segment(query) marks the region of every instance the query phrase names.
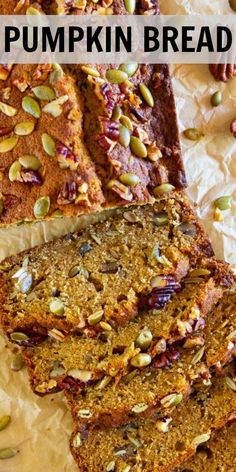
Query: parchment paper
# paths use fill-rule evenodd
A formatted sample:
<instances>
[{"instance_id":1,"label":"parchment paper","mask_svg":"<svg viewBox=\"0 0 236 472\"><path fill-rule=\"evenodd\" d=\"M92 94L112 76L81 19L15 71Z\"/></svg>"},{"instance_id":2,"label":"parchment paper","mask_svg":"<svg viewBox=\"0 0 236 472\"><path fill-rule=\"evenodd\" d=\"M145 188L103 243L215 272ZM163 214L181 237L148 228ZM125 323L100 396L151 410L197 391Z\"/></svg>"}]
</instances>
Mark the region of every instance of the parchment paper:
<instances>
[{"instance_id":1,"label":"parchment paper","mask_svg":"<svg viewBox=\"0 0 236 472\"><path fill-rule=\"evenodd\" d=\"M236 79L227 84L216 83L209 73L207 66L192 65L192 66L179 65L172 68L174 89L181 133L185 128L194 127L201 129L206 136L197 143L182 138L182 148L189 186L188 193L191 199L198 207L197 212L212 240L215 251L219 258L224 258L236 268L236 141L229 132L229 124L236 115ZM12 372L10 368L12 356L11 347L6 348L6 340L0 336L1 369L0 380L0 416L11 414L12 422L4 431L0 432L0 448L12 446L19 448L19 454L10 460L0 461L0 472L74 472L78 471L69 452L68 442L72 427L72 422L61 394L40 398L32 393L28 384L26 371ZM74 230L79 222L73 218L68 220L34 224L30 227L22 226L14 229L0 230L0 259L19 251ZM188 14L201 13L232 14L227 0L213 0L209 3L205 0L162 0L161 5L163 14ZM219 196L233 194L234 202L231 210L225 211L223 222L214 222L212 203ZM210 104L210 97L217 89L223 92L223 104L214 110Z\"/></svg>"}]
</instances>

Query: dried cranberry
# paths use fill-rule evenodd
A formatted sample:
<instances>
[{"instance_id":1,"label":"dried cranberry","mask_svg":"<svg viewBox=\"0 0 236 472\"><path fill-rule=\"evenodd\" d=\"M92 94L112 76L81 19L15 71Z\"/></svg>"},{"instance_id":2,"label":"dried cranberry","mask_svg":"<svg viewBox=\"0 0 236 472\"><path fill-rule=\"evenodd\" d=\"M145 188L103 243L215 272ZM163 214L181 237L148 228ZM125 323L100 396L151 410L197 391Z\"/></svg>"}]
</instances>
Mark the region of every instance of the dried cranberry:
<instances>
[{"instance_id":1,"label":"dried cranberry","mask_svg":"<svg viewBox=\"0 0 236 472\"><path fill-rule=\"evenodd\" d=\"M156 368L163 368L169 365L170 363L169 359L167 357L166 353L163 353L159 355L153 360L152 365Z\"/></svg>"},{"instance_id":2,"label":"dried cranberry","mask_svg":"<svg viewBox=\"0 0 236 472\"><path fill-rule=\"evenodd\" d=\"M73 393L77 393L78 391L83 389L87 386L92 384L93 382L94 381L83 382L70 376L66 376L64 379L59 382L58 383L59 387L64 390L66 390Z\"/></svg>"}]
</instances>

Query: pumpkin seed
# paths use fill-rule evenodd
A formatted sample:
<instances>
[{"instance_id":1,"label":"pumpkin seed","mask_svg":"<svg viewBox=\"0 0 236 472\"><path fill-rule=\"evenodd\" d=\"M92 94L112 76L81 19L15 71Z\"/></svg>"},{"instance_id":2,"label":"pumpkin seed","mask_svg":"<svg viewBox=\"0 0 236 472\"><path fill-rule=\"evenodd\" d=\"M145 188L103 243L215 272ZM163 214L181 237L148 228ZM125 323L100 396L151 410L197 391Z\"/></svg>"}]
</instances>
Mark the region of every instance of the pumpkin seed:
<instances>
[{"instance_id":1,"label":"pumpkin seed","mask_svg":"<svg viewBox=\"0 0 236 472\"><path fill-rule=\"evenodd\" d=\"M88 418L92 417L92 414L90 410L88 409L82 409L80 410L79 410L77 414L78 414L79 417L84 418Z\"/></svg>"},{"instance_id":2,"label":"pumpkin seed","mask_svg":"<svg viewBox=\"0 0 236 472\"><path fill-rule=\"evenodd\" d=\"M236 340L236 330L233 330L227 337L228 340Z\"/></svg>"},{"instance_id":3,"label":"pumpkin seed","mask_svg":"<svg viewBox=\"0 0 236 472\"><path fill-rule=\"evenodd\" d=\"M112 379L112 377L110 376L105 376L96 384L95 389L97 390L101 390L103 389L109 384Z\"/></svg>"},{"instance_id":4,"label":"pumpkin seed","mask_svg":"<svg viewBox=\"0 0 236 472\"><path fill-rule=\"evenodd\" d=\"M129 186L136 186L139 182L140 180L138 176L134 174L128 173L121 175L119 178L122 183Z\"/></svg>"},{"instance_id":5,"label":"pumpkin seed","mask_svg":"<svg viewBox=\"0 0 236 472\"><path fill-rule=\"evenodd\" d=\"M131 359L131 362L130 362L133 367L141 368L145 367L151 363L152 359L150 355L145 353L139 353Z\"/></svg>"},{"instance_id":6,"label":"pumpkin seed","mask_svg":"<svg viewBox=\"0 0 236 472\"><path fill-rule=\"evenodd\" d=\"M147 411L148 405L149 404L143 403L138 403L140 404L136 404L132 409L133 412L136 413L141 413L145 411L146 409Z\"/></svg>"},{"instance_id":7,"label":"pumpkin seed","mask_svg":"<svg viewBox=\"0 0 236 472\"><path fill-rule=\"evenodd\" d=\"M140 349L145 350L150 346L153 338L151 331L147 329L143 329L140 333L136 340L136 344Z\"/></svg>"},{"instance_id":8,"label":"pumpkin seed","mask_svg":"<svg viewBox=\"0 0 236 472\"><path fill-rule=\"evenodd\" d=\"M228 377L227 376L225 380L226 382L226 383L230 389L236 392L236 383L232 378Z\"/></svg>"},{"instance_id":9,"label":"pumpkin seed","mask_svg":"<svg viewBox=\"0 0 236 472\"><path fill-rule=\"evenodd\" d=\"M111 119L115 121L119 121L120 117L121 117L122 111L119 105L115 105L115 106L112 113L112 117Z\"/></svg>"},{"instance_id":10,"label":"pumpkin seed","mask_svg":"<svg viewBox=\"0 0 236 472\"><path fill-rule=\"evenodd\" d=\"M147 156L147 149L145 145L139 138L132 136L131 135L130 142L130 147L133 154L141 158L146 158Z\"/></svg>"},{"instance_id":11,"label":"pumpkin seed","mask_svg":"<svg viewBox=\"0 0 236 472\"><path fill-rule=\"evenodd\" d=\"M81 267L81 266L76 265L74 266L70 269L68 274L70 278L71 277L74 277L80 273Z\"/></svg>"},{"instance_id":12,"label":"pumpkin seed","mask_svg":"<svg viewBox=\"0 0 236 472\"><path fill-rule=\"evenodd\" d=\"M25 169L29 169L37 171L41 167L41 163L37 156L33 155L24 155L19 158L19 162Z\"/></svg>"},{"instance_id":13,"label":"pumpkin seed","mask_svg":"<svg viewBox=\"0 0 236 472\"><path fill-rule=\"evenodd\" d=\"M7 415L0 418L0 431L1 431L7 427L10 422L11 418L11 417Z\"/></svg>"},{"instance_id":14,"label":"pumpkin seed","mask_svg":"<svg viewBox=\"0 0 236 472\"><path fill-rule=\"evenodd\" d=\"M18 140L19 139L15 136L11 136L13 137L8 138L3 141L0 142L0 153L3 153L11 151L17 144Z\"/></svg>"},{"instance_id":15,"label":"pumpkin seed","mask_svg":"<svg viewBox=\"0 0 236 472\"><path fill-rule=\"evenodd\" d=\"M133 130L133 125L131 120L128 116L124 115L121 115L120 120L120 121L128 130L132 132Z\"/></svg>"},{"instance_id":16,"label":"pumpkin seed","mask_svg":"<svg viewBox=\"0 0 236 472\"><path fill-rule=\"evenodd\" d=\"M50 87L45 85L40 85L42 86L39 86L32 88L32 90L34 94L38 99L43 100L51 101L55 99L55 94L54 90Z\"/></svg>"},{"instance_id":17,"label":"pumpkin seed","mask_svg":"<svg viewBox=\"0 0 236 472\"><path fill-rule=\"evenodd\" d=\"M61 115L62 111L61 105L62 105L69 99L68 95L64 95L55 100L52 101L44 106L42 110L47 113L51 114L53 117L57 117Z\"/></svg>"},{"instance_id":18,"label":"pumpkin seed","mask_svg":"<svg viewBox=\"0 0 236 472\"><path fill-rule=\"evenodd\" d=\"M236 12L236 0L229 0L229 4L232 10Z\"/></svg>"},{"instance_id":19,"label":"pumpkin seed","mask_svg":"<svg viewBox=\"0 0 236 472\"><path fill-rule=\"evenodd\" d=\"M124 379L122 379L125 384L127 384L138 374L138 370L136 369L133 370L125 376L122 378Z\"/></svg>"},{"instance_id":20,"label":"pumpkin seed","mask_svg":"<svg viewBox=\"0 0 236 472\"><path fill-rule=\"evenodd\" d=\"M74 437L73 440L73 447L77 448L81 446L82 443L81 434L79 431Z\"/></svg>"},{"instance_id":21,"label":"pumpkin seed","mask_svg":"<svg viewBox=\"0 0 236 472\"><path fill-rule=\"evenodd\" d=\"M50 373L50 378L56 378L63 375L65 372L65 371L64 367L60 366L53 368Z\"/></svg>"},{"instance_id":22,"label":"pumpkin seed","mask_svg":"<svg viewBox=\"0 0 236 472\"><path fill-rule=\"evenodd\" d=\"M90 75L94 77L100 77L100 75L99 71L91 67L84 65L82 65L81 68L82 71L88 75Z\"/></svg>"},{"instance_id":23,"label":"pumpkin seed","mask_svg":"<svg viewBox=\"0 0 236 472\"><path fill-rule=\"evenodd\" d=\"M129 146L130 142L130 133L128 129L125 126L121 125L120 124L119 131L119 141L122 146L127 147Z\"/></svg>"},{"instance_id":24,"label":"pumpkin seed","mask_svg":"<svg viewBox=\"0 0 236 472\"><path fill-rule=\"evenodd\" d=\"M208 441L210 439L211 435L210 431L209 433L206 433L198 436L194 438L193 442L192 440L192 444L194 447L198 447L201 444Z\"/></svg>"},{"instance_id":25,"label":"pumpkin seed","mask_svg":"<svg viewBox=\"0 0 236 472\"><path fill-rule=\"evenodd\" d=\"M101 328L106 331L112 331L112 328L110 324L106 322L101 321L100 324Z\"/></svg>"},{"instance_id":26,"label":"pumpkin seed","mask_svg":"<svg viewBox=\"0 0 236 472\"><path fill-rule=\"evenodd\" d=\"M0 111L6 115L10 117L12 117L16 115L17 111L17 109L5 103L1 102L0 103Z\"/></svg>"},{"instance_id":27,"label":"pumpkin seed","mask_svg":"<svg viewBox=\"0 0 236 472\"><path fill-rule=\"evenodd\" d=\"M20 161L16 161L10 166L9 171L9 179L12 183L13 182L19 179L20 174L21 166L19 162Z\"/></svg>"},{"instance_id":28,"label":"pumpkin seed","mask_svg":"<svg viewBox=\"0 0 236 472\"><path fill-rule=\"evenodd\" d=\"M111 472L115 471L116 463L113 459L107 466L106 468L106 472Z\"/></svg>"},{"instance_id":29,"label":"pumpkin seed","mask_svg":"<svg viewBox=\"0 0 236 472\"><path fill-rule=\"evenodd\" d=\"M24 136L29 135L33 132L35 126L33 122L29 121L25 121L17 124L16 125L14 129L15 134L20 136Z\"/></svg>"},{"instance_id":30,"label":"pumpkin seed","mask_svg":"<svg viewBox=\"0 0 236 472\"><path fill-rule=\"evenodd\" d=\"M43 196L36 200L34 207L34 214L36 218L43 218L47 215L50 208L50 198L47 196Z\"/></svg>"},{"instance_id":31,"label":"pumpkin seed","mask_svg":"<svg viewBox=\"0 0 236 472\"><path fill-rule=\"evenodd\" d=\"M194 269L190 271L189 276L190 277L198 277L208 275L212 274L211 273L208 269L200 268L198 269Z\"/></svg>"},{"instance_id":32,"label":"pumpkin seed","mask_svg":"<svg viewBox=\"0 0 236 472\"><path fill-rule=\"evenodd\" d=\"M0 460L8 459L14 457L17 453L18 451L14 448L13 448L9 447L11 448L6 448L0 449Z\"/></svg>"},{"instance_id":33,"label":"pumpkin seed","mask_svg":"<svg viewBox=\"0 0 236 472\"><path fill-rule=\"evenodd\" d=\"M24 361L22 356L20 352L17 352L13 357L11 365L11 369L14 371L20 371L24 365Z\"/></svg>"},{"instance_id":34,"label":"pumpkin seed","mask_svg":"<svg viewBox=\"0 0 236 472\"><path fill-rule=\"evenodd\" d=\"M164 211L160 211L160 212L154 214L153 219L153 223L154 221L155 226L161 227L166 225L167 223L168 225L168 215Z\"/></svg>"},{"instance_id":35,"label":"pumpkin seed","mask_svg":"<svg viewBox=\"0 0 236 472\"><path fill-rule=\"evenodd\" d=\"M169 395L168 394L165 398L164 396L161 400L161 403L164 408L168 408L173 406L177 406L182 400L183 399L183 395L182 394L178 394L174 393Z\"/></svg>"},{"instance_id":36,"label":"pumpkin seed","mask_svg":"<svg viewBox=\"0 0 236 472\"><path fill-rule=\"evenodd\" d=\"M95 312L89 316L88 317L88 321L89 325L94 325L100 322L103 316L104 312L103 310L99 310Z\"/></svg>"},{"instance_id":37,"label":"pumpkin seed","mask_svg":"<svg viewBox=\"0 0 236 472\"><path fill-rule=\"evenodd\" d=\"M220 197L214 201L214 206L220 210L223 211L230 209L232 204L232 196L223 196L221 197Z\"/></svg>"},{"instance_id":38,"label":"pumpkin seed","mask_svg":"<svg viewBox=\"0 0 236 472\"><path fill-rule=\"evenodd\" d=\"M166 194L174 190L175 188L174 186L168 183L165 183L160 185L156 187L155 187L153 192L156 197Z\"/></svg>"},{"instance_id":39,"label":"pumpkin seed","mask_svg":"<svg viewBox=\"0 0 236 472\"><path fill-rule=\"evenodd\" d=\"M119 67L119 69L126 73L128 76L129 77L133 76L137 70L138 68L138 63L134 62L129 62L131 63L121 64Z\"/></svg>"},{"instance_id":40,"label":"pumpkin seed","mask_svg":"<svg viewBox=\"0 0 236 472\"><path fill-rule=\"evenodd\" d=\"M190 129L186 129L183 133L186 138L193 141L197 141L203 136L202 132L195 128L188 128Z\"/></svg>"},{"instance_id":41,"label":"pumpkin seed","mask_svg":"<svg viewBox=\"0 0 236 472\"><path fill-rule=\"evenodd\" d=\"M55 299L57 300L52 300L49 305L49 310L50 308L51 313L55 314L57 316L63 316L65 311L65 306L63 302L59 299Z\"/></svg>"},{"instance_id":42,"label":"pumpkin seed","mask_svg":"<svg viewBox=\"0 0 236 472\"><path fill-rule=\"evenodd\" d=\"M156 425L158 431L160 432L167 433L169 430L169 425L172 420L172 418L167 418L163 419L157 420Z\"/></svg>"},{"instance_id":43,"label":"pumpkin seed","mask_svg":"<svg viewBox=\"0 0 236 472\"><path fill-rule=\"evenodd\" d=\"M205 346L201 347L197 353L193 356L191 363L193 365L197 364L202 358L204 354L205 350Z\"/></svg>"},{"instance_id":44,"label":"pumpkin seed","mask_svg":"<svg viewBox=\"0 0 236 472\"><path fill-rule=\"evenodd\" d=\"M90 371L78 369L72 369L68 371L68 375L72 376L73 378L78 379L85 383L91 380L92 374Z\"/></svg>"},{"instance_id":45,"label":"pumpkin seed","mask_svg":"<svg viewBox=\"0 0 236 472\"><path fill-rule=\"evenodd\" d=\"M128 75L124 72L122 70L114 69L108 69L106 72L106 77L109 82L113 84L119 84L124 82L128 79Z\"/></svg>"},{"instance_id":46,"label":"pumpkin seed","mask_svg":"<svg viewBox=\"0 0 236 472\"><path fill-rule=\"evenodd\" d=\"M214 93L211 98L211 103L213 107L216 107L220 105L222 101L222 93L219 91L218 91Z\"/></svg>"},{"instance_id":47,"label":"pumpkin seed","mask_svg":"<svg viewBox=\"0 0 236 472\"><path fill-rule=\"evenodd\" d=\"M130 223L139 223L140 221L136 214L131 211L126 211L123 215L124 219Z\"/></svg>"},{"instance_id":48,"label":"pumpkin seed","mask_svg":"<svg viewBox=\"0 0 236 472\"><path fill-rule=\"evenodd\" d=\"M57 82L58 80L63 78L64 74L64 72L62 68L59 64L56 63L52 65L53 70L50 72L49 81L49 82L51 85Z\"/></svg>"},{"instance_id":49,"label":"pumpkin seed","mask_svg":"<svg viewBox=\"0 0 236 472\"><path fill-rule=\"evenodd\" d=\"M31 6L29 7L28 7L26 11L26 15L41 15L41 12L32 6Z\"/></svg>"},{"instance_id":50,"label":"pumpkin seed","mask_svg":"<svg viewBox=\"0 0 236 472\"><path fill-rule=\"evenodd\" d=\"M32 285L33 279L32 275L30 274L26 274L25 277L22 278L18 284L20 290L23 294L27 293L30 289Z\"/></svg>"},{"instance_id":51,"label":"pumpkin seed","mask_svg":"<svg viewBox=\"0 0 236 472\"><path fill-rule=\"evenodd\" d=\"M46 133L43 133L42 136L42 143L44 150L49 156L54 157L55 155L55 142L51 136Z\"/></svg>"},{"instance_id":52,"label":"pumpkin seed","mask_svg":"<svg viewBox=\"0 0 236 472\"><path fill-rule=\"evenodd\" d=\"M128 13L133 14L135 10L136 6L136 0L124 0L125 7Z\"/></svg>"},{"instance_id":53,"label":"pumpkin seed","mask_svg":"<svg viewBox=\"0 0 236 472\"><path fill-rule=\"evenodd\" d=\"M152 95L149 89L144 83L140 83L139 86L140 92L143 98L150 107L153 107L154 105L154 100Z\"/></svg>"},{"instance_id":54,"label":"pumpkin seed","mask_svg":"<svg viewBox=\"0 0 236 472\"><path fill-rule=\"evenodd\" d=\"M132 466L128 465L124 467L121 472L130 472L131 468L131 467Z\"/></svg>"},{"instance_id":55,"label":"pumpkin seed","mask_svg":"<svg viewBox=\"0 0 236 472\"><path fill-rule=\"evenodd\" d=\"M39 105L37 101L33 98L29 96L25 96L22 100L22 106L23 110L33 116L34 118L39 119L41 115L41 110Z\"/></svg>"},{"instance_id":56,"label":"pumpkin seed","mask_svg":"<svg viewBox=\"0 0 236 472\"><path fill-rule=\"evenodd\" d=\"M10 337L12 341L26 341L30 338L24 333L20 332L14 332L10 334Z\"/></svg>"}]
</instances>

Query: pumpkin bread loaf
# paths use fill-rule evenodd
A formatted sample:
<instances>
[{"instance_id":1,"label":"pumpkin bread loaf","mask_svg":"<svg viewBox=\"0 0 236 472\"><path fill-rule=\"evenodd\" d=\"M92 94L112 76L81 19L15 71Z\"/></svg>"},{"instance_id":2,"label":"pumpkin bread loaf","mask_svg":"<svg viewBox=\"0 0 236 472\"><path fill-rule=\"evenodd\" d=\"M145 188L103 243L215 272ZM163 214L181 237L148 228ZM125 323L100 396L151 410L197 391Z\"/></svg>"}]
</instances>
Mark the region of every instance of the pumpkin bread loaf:
<instances>
[{"instance_id":1,"label":"pumpkin bread loaf","mask_svg":"<svg viewBox=\"0 0 236 472\"><path fill-rule=\"evenodd\" d=\"M201 261L207 255L212 254L210 243L189 205L186 197L180 193L175 195L175 200L170 196L162 197L154 206L134 207L128 211L121 210L104 222L100 222L82 231L43 245L5 260L1 265L0 289L1 301L1 324L9 334L15 331L25 333L19 340L28 345L30 340L34 343L38 341L37 334L46 335L52 329L58 329L64 332L75 331L90 332L106 330L103 323L110 323L108 329L124 323L138 315L138 309L151 308L162 308L175 292L180 289L180 282L190 267ZM212 268L218 289L232 282L232 276L226 264L212 261ZM91 327L90 316L102 310L102 322Z\"/></svg>"},{"instance_id":2,"label":"pumpkin bread loaf","mask_svg":"<svg viewBox=\"0 0 236 472\"><path fill-rule=\"evenodd\" d=\"M1 214L0 223L4 225L22 221L53 217L60 215L77 215L101 210L101 206L105 208L141 203L152 203L155 198L175 188L180 189L187 185L181 155L174 99L168 67L161 65L140 65L132 63L128 65L79 65L71 68L76 84L72 79L68 68L64 66L64 75L60 66L15 66L1 65L0 70L0 102L0 117L2 121L0 151L3 155L0 208ZM43 1L32 4L29 0L19 2L11 0L8 6L0 2L0 13L32 13L34 9L43 13L90 13L95 9L99 15L110 9L113 14L127 14L123 1L110 2L110 7L90 2L53 2ZM137 13L158 14L157 2L144 2L137 8ZM57 88L58 80L64 87L60 94Z\"/></svg>"},{"instance_id":3,"label":"pumpkin bread loaf","mask_svg":"<svg viewBox=\"0 0 236 472\"><path fill-rule=\"evenodd\" d=\"M180 468L175 470L174 472L200 472L204 471L208 472L235 472L235 460L236 438L236 425L234 420L221 430L213 433L209 441L199 446L195 455Z\"/></svg>"},{"instance_id":4,"label":"pumpkin bread loaf","mask_svg":"<svg viewBox=\"0 0 236 472\"><path fill-rule=\"evenodd\" d=\"M221 292L216 287L212 278L205 281L198 280L194 277L188 277L182 281L186 287L172 297L168 305L161 310L154 310L140 315L123 327L114 330L99 332L94 331L93 335L70 335L66 337L59 330L51 330L50 337L37 346L24 349L25 361L27 365L32 388L37 393L49 393L70 384L74 385L78 382L78 388L89 386L101 379L101 385L109 383L113 380L112 384L119 382L123 377L130 378L137 373L135 365L142 361L144 366L152 364L157 368L163 368L179 357L178 348L182 346L187 349L195 346L198 350L205 344L207 348L205 354L208 367L214 365L231 357L234 350L233 328L236 323L233 318L231 324L225 326L224 337L224 352L218 356L218 346L222 340L221 333L215 328L216 318L219 326L223 324L224 320L223 312L216 308L208 316L207 314L214 305ZM102 321L102 312L99 312L90 318L91 327ZM231 315L235 311L235 298L231 305ZM205 329L198 335L199 328L203 328L205 323ZM224 307L229 298L225 295ZM230 344L226 341L228 336L231 340ZM208 269L195 269L202 272Z\"/></svg>"},{"instance_id":5,"label":"pumpkin bread loaf","mask_svg":"<svg viewBox=\"0 0 236 472\"><path fill-rule=\"evenodd\" d=\"M0 133L2 137L0 142L1 164L1 180L0 184L1 200L1 221L3 225L26 220L41 219L49 216L79 214L101 209L101 205L104 199L100 181L96 174L94 165L86 148L83 137L81 108L73 77L64 73L60 66L46 65L15 65L5 80L0 80L0 102L1 126Z\"/></svg>"},{"instance_id":6,"label":"pumpkin bread loaf","mask_svg":"<svg viewBox=\"0 0 236 472\"><path fill-rule=\"evenodd\" d=\"M140 420L135 422L131 417L131 423L118 429L102 430L94 430L90 432L86 430L80 431L76 427L71 439L71 450L81 472L92 472L96 471L103 472L111 471L122 472L126 471L135 472L166 472L180 465L195 453L197 447L209 439L212 432L222 427L235 416L236 408L236 394L231 385L232 380L235 375L234 365L230 369L226 369L223 376L212 379L212 385L199 387L189 399L181 404L168 415L157 415L145 421Z\"/></svg>"},{"instance_id":7,"label":"pumpkin bread loaf","mask_svg":"<svg viewBox=\"0 0 236 472\"><path fill-rule=\"evenodd\" d=\"M119 204L120 200L128 202L147 202L154 196L158 197L163 192L173 187L180 188L186 185L185 175L181 158L177 122L173 95L168 67L161 65L141 65L135 64L130 72L131 65L88 65L76 66L75 74L78 80L78 86L84 99L84 125L85 139L90 152L97 164L98 168L103 171L101 176L106 202L113 206Z\"/></svg>"}]
</instances>

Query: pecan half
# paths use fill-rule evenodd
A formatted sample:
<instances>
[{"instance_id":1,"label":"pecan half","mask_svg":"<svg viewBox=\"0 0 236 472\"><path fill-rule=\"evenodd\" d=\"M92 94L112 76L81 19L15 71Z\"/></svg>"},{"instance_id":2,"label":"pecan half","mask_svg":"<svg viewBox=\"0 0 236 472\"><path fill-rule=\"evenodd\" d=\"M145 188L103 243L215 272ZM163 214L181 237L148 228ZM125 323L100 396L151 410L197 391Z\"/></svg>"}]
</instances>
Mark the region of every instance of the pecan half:
<instances>
[{"instance_id":1,"label":"pecan half","mask_svg":"<svg viewBox=\"0 0 236 472\"><path fill-rule=\"evenodd\" d=\"M155 309L159 309L164 307L174 293L180 291L181 287L180 283L176 281L173 277L169 276L165 276L167 277L163 277L163 283L164 281L166 286L156 287L148 294L142 296L140 300L141 308Z\"/></svg>"},{"instance_id":2,"label":"pecan half","mask_svg":"<svg viewBox=\"0 0 236 472\"><path fill-rule=\"evenodd\" d=\"M236 64L210 64L209 67L211 74L214 76L215 80L220 81L226 82L230 80L235 76L236 76Z\"/></svg>"},{"instance_id":3,"label":"pecan half","mask_svg":"<svg viewBox=\"0 0 236 472\"><path fill-rule=\"evenodd\" d=\"M106 117L102 116L99 116L99 119L101 126L102 133L104 133L106 137L107 137L114 141L118 141L119 139L119 123L116 121L111 120Z\"/></svg>"}]
</instances>

